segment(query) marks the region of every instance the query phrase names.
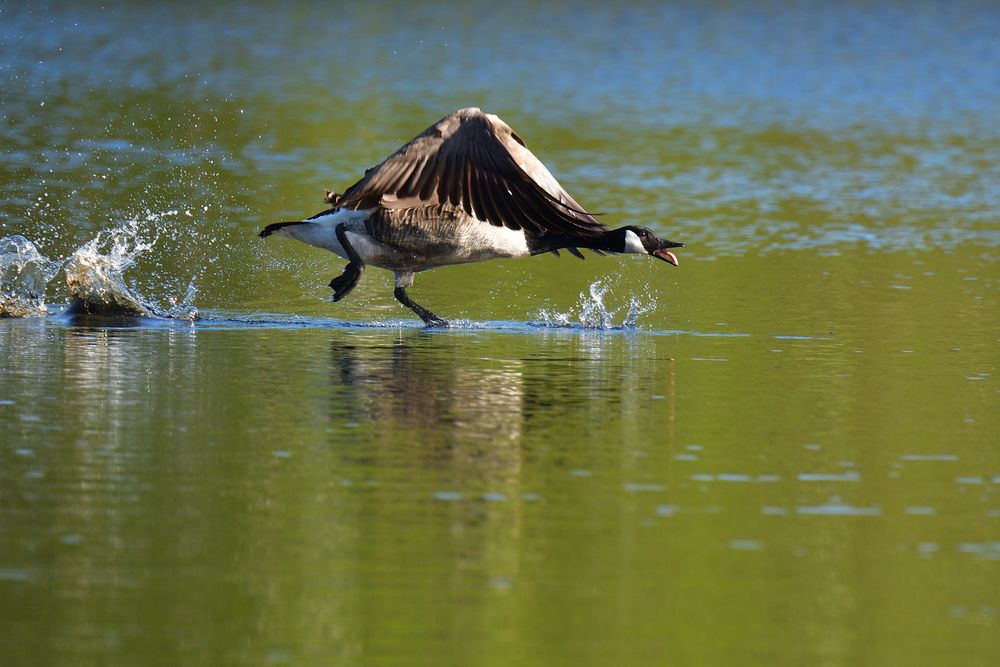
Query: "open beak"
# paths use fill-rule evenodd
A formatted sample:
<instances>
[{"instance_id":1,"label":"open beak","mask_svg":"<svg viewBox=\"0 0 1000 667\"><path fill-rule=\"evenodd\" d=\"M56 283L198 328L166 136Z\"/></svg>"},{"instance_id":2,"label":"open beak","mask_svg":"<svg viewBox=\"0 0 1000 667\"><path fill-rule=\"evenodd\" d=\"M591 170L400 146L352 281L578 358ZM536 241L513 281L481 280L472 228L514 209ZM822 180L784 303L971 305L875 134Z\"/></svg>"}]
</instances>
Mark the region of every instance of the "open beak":
<instances>
[{"instance_id":1,"label":"open beak","mask_svg":"<svg viewBox=\"0 0 1000 667\"><path fill-rule=\"evenodd\" d=\"M659 259L663 260L675 266L678 266L678 260L675 254L665 249L656 249L652 254Z\"/></svg>"},{"instance_id":2,"label":"open beak","mask_svg":"<svg viewBox=\"0 0 1000 667\"><path fill-rule=\"evenodd\" d=\"M663 241L660 247L655 250L651 253L654 256L675 266L679 266L678 259L675 254L669 251L668 248L673 248L684 247L684 244L670 241Z\"/></svg>"}]
</instances>

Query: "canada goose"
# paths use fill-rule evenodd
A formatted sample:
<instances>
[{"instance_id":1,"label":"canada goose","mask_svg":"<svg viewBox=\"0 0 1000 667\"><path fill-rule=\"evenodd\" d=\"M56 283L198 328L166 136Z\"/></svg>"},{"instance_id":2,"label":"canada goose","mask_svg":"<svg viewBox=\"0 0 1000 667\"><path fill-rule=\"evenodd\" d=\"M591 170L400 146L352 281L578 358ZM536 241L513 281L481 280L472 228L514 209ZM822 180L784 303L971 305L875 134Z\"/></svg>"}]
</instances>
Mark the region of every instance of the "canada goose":
<instances>
[{"instance_id":1,"label":"canada goose","mask_svg":"<svg viewBox=\"0 0 1000 667\"><path fill-rule=\"evenodd\" d=\"M464 108L444 117L376 166L341 195L327 191L325 199L332 207L304 220L269 224L259 233L262 238L278 232L331 251L349 261L343 273L331 281L334 302L342 299L356 286L367 263L393 272L395 279L394 297L432 327L448 323L411 300L404 290L412 284L415 273L445 265L533 255L565 249L582 259L581 247L602 252L648 254L677 266L677 257L668 250L684 244L660 239L647 228L632 225L610 230L573 199L503 120L476 108Z\"/></svg>"}]
</instances>

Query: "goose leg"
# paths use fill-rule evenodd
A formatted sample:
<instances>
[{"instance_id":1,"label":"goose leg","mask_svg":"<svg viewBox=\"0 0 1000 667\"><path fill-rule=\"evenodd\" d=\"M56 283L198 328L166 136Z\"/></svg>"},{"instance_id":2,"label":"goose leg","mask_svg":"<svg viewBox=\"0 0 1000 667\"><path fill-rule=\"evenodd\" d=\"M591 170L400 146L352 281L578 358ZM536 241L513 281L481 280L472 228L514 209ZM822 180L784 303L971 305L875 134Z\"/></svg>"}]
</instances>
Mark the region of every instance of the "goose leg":
<instances>
[{"instance_id":1,"label":"goose leg","mask_svg":"<svg viewBox=\"0 0 1000 667\"><path fill-rule=\"evenodd\" d=\"M349 262L341 275L333 279L329 285L334 291L333 302L338 301L346 296L358 283L365 267L364 263L345 235L345 226L342 222L336 226L335 230L338 240L348 256Z\"/></svg>"},{"instance_id":2,"label":"goose leg","mask_svg":"<svg viewBox=\"0 0 1000 667\"><path fill-rule=\"evenodd\" d=\"M419 316L427 326L447 326L448 322L440 318L413 301L407 294L404 287L398 286L394 290L394 297L403 305L412 310L415 314Z\"/></svg>"}]
</instances>

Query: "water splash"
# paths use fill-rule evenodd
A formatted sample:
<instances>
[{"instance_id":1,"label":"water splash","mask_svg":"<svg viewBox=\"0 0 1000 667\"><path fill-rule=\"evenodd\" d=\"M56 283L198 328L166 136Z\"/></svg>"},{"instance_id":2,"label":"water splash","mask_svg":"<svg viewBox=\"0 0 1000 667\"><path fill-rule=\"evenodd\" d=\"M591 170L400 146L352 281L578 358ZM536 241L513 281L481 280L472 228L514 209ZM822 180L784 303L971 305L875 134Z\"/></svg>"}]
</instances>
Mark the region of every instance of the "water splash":
<instances>
[{"instance_id":1,"label":"water splash","mask_svg":"<svg viewBox=\"0 0 1000 667\"><path fill-rule=\"evenodd\" d=\"M149 214L143 219L136 219L116 228L99 232L97 236L74 252L63 267L70 294L69 313L111 316L157 317L192 320L198 315L193 303L197 290L193 278L181 299L171 298L166 306L140 293L136 286L126 284L124 272L135 265L138 258L153 248L158 240L158 232L146 233L143 223L156 222L164 215L173 215L177 212L169 211L164 214Z\"/></svg>"},{"instance_id":2,"label":"water splash","mask_svg":"<svg viewBox=\"0 0 1000 667\"><path fill-rule=\"evenodd\" d=\"M193 302L197 291L193 277L181 298L170 297L165 304L143 295L135 284L126 283L125 272L155 246L165 217L177 216L176 210L160 213L147 212L145 217L134 219L115 228L99 232L97 236L80 247L65 261L48 259L40 253L33 242L22 236L0 237L0 317L44 317L50 313L44 301L45 289L62 268L69 289L70 303L65 313L126 317L153 317L192 320L198 316ZM163 279L158 286L170 284L171 280Z\"/></svg>"},{"instance_id":3,"label":"water splash","mask_svg":"<svg viewBox=\"0 0 1000 667\"><path fill-rule=\"evenodd\" d=\"M44 299L46 286L58 272L62 263L57 260L51 260L41 254L31 241L20 235L13 236L0 238L0 317L43 317L49 314Z\"/></svg>"},{"instance_id":4,"label":"water splash","mask_svg":"<svg viewBox=\"0 0 1000 667\"><path fill-rule=\"evenodd\" d=\"M609 282L599 279L590 284L586 292L581 292L575 307L566 313L547 309L540 310L532 324L539 326L581 328L591 330L616 330L636 328L639 317L655 309L656 300L650 295L631 295L627 305L611 309L605 302L605 298L611 288ZM624 310L620 325L615 323Z\"/></svg>"}]
</instances>

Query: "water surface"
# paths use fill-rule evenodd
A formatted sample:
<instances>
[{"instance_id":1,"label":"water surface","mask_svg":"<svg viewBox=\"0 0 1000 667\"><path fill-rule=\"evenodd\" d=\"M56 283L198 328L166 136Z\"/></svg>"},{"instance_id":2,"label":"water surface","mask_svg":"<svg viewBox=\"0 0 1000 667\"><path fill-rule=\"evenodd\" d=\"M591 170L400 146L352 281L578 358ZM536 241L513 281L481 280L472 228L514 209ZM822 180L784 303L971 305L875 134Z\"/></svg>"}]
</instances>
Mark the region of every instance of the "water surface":
<instances>
[{"instance_id":1,"label":"water surface","mask_svg":"<svg viewBox=\"0 0 1000 667\"><path fill-rule=\"evenodd\" d=\"M613 6L369 4L333 9L318 4L95 8L60 3L0 8L0 237L21 236L39 253L31 273L0 270L0 293L47 302L48 316L0 320L0 654L12 665L85 664L499 664L993 665L1000 654L1000 362L1000 140L994 116L1000 105L1000 14L991 3L780 4L749 2ZM642 224L686 244L678 269L640 258L550 257L440 269L417 278L412 297L458 326L427 331L392 299L389 275L370 270L348 300L332 305L326 285L343 264L325 252L255 234L265 223L319 211L324 187L341 190L404 141L455 107L478 105L509 121L576 198L612 226ZM145 317L83 318L62 311L89 286L112 287L149 310Z\"/></svg>"}]
</instances>

